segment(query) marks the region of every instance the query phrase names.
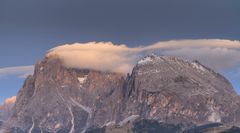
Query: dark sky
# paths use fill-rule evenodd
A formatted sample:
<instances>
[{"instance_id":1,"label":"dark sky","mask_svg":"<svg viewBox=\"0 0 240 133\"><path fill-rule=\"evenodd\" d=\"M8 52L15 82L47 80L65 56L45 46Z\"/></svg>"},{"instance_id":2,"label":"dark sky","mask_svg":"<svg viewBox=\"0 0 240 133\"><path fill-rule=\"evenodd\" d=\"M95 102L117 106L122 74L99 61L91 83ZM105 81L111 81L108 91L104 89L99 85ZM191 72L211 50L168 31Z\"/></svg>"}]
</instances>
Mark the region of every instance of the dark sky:
<instances>
[{"instance_id":1,"label":"dark sky","mask_svg":"<svg viewBox=\"0 0 240 133\"><path fill-rule=\"evenodd\" d=\"M117 0L28 0L0 0L0 63L0 67L18 66L35 64L37 60L41 59L47 50L53 47L61 44L77 42L100 41L111 41L118 44L121 43L131 46L151 44L162 40L185 39L200 39L213 38L235 40L239 40L240 36L240 0ZM5 87L19 88L19 82L14 85L4 86Z\"/></svg>"},{"instance_id":2,"label":"dark sky","mask_svg":"<svg viewBox=\"0 0 240 133\"><path fill-rule=\"evenodd\" d=\"M240 1L236 0L118 0L120 1L112 0L20 0L0 0L0 43L2 47L0 51L2 53L6 52L9 58L14 60L17 55L21 57L28 56L29 53L38 51L39 57L48 49L58 44L77 42L98 41L111 41L115 43L122 43L130 45L142 45L154 43L163 40L201 38L208 38L229 39L238 40L240 33ZM22 60L12 62L2 62L1 66L12 64L18 65ZM15 51L19 54L12 57L8 55ZM24 53L18 53L17 51L21 51ZM34 62L29 61L30 65Z\"/></svg>"}]
</instances>

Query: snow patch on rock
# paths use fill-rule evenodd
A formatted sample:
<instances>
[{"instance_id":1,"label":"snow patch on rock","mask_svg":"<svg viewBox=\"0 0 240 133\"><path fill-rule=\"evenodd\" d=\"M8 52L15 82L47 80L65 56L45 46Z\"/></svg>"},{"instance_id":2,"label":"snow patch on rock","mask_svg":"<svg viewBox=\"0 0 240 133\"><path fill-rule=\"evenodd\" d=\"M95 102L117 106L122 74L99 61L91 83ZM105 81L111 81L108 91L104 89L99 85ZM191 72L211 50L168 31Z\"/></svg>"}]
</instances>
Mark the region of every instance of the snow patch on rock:
<instances>
[{"instance_id":1,"label":"snow patch on rock","mask_svg":"<svg viewBox=\"0 0 240 133\"><path fill-rule=\"evenodd\" d=\"M71 116L71 123L72 125L71 129L69 133L74 133L75 131L74 130L75 128L74 117L71 106L68 106L69 111Z\"/></svg>"},{"instance_id":2,"label":"snow patch on rock","mask_svg":"<svg viewBox=\"0 0 240 133\"><path fill-rule=\"evenodd\" d=\"M214 107L212 102L211 104L210 102L210 106L208 108L211 113L208 117L208 121L211 122L219 122L220 124L221 120L221 117L217 107Z\"/></svg>"},{"instance_id":3,"label":"snow patch on rock","mask_svg":"<svg viewBox=\"0 0 240 133\"><path fill-rule=\"evenodd\" d=\"M83 77L78 77L78 80L80 84L81 87L83 83L84 84L86 82L88 75L84 75Z\"/></svg>"},{"instance_id":4,"label":"snow patch on rock","mask_svg":"<svg viewBox=\"0 0 240 133\"><path fill-rule=\"evenodd\" d=\"M130 121L130 122L133 121L139 117L139 115L134 115L130 116L119 122L119 125L122 126Z\"/></svg>"},{"instance_id":5,"label":"snow patch on rock","mask_svg":"<svg viewBox=\"0 0 240 133\"><path fill-rule=\"evenodd\" d=\"M150 57L146 57L144 58L137 62L139 63L136 64L140 65L143 65L153 61L154 60Z\"/></svg>"},{"instance_id":6,"label":"snow patch on rock","mask_svg":"<svg viewBox=\"0 0 240 133\"><path fill-rule=\"evenodd\" d=\"M55 126L55 129L57 129L61 127L63 125L61 123L57 123Z\"/></svg>"},{"instance_id":7,"label":"snow patch on rock","mask_svg":"<svg viewBox=\"0 0 240 133\"><path fill-rule=\"evenodd\" d=\"M147 71L144 72L140 71L139 70L138 75L152 74L161 72L159 71L161 70L159 70L151 70Z\"/></svg>"},{"instance_id":8,"label":"snow patch on rock","mask_svg":"<svg viewBox=\"0 0 240 133\"><path fill-rule=\"evenodd\" d=\"M201 65L195 62L194 62L190 64L194 65L192 66L195 68L199 70L204 72L206 69Z\"/></svg>"},{"instance_id":9,"label":"snow patch on rock","mask_svg":"<svg viewBox=\"0 0 240 133\"><path fill-rule=\"evenodd\" d=\"M116 125L116 122L115 121L111 121L103 125L106 126L111 126Z\"/></svg>"},{"instance_id":10,"label":"snow patch on rock","mask_svg":"<svg viewBox=\"0 0 240 133\"><path fill-rule=\"evenodd\" d=\"M221 122L221 118L218 112L212 112L210 116L208 116L208 121L213 122L219 122L220 123Z\"/></svg>"},{"instance_id":11,"label":"snow patch on rock","mask_svg":"<svg viewBox=\"0 0 240 133\"><path fill-rule=\"evenodd\" d=\"M92 113L92 109L89 107L83 105L77 102L72 98L71 97L72 104L75 105L76 105L82 109L87 112L91 115Z\"/></svg>"},{"instance_id":12,"label":"snow patch on rock","mask_svg":"<svg viewBox=\"0 0 240 133\"><path fill-rule=\"evenodd\" d=\"M78 80L80 84L86 83L85 82L87 79L88 75L84 75L83 77L78 77Z\"/></svg>"},{"instance_id":13,"label":"snow patch on rock","mask_svg":"<svg viewBox=\"0 0 240 133\"><path fill-rule=\"evenodd\" d=\"M32 133L33 130L35 125L33 116L32 119L32 125L28 132L28 133Z\"/></svg>"},{"instance_id":14,"label":"snow patch on rock","mask_svg":"<svg viewBox=\"0 0 240 133\"><path fill-rule=\"evenodd\" d=\"M83 105L79 103L72 98L71 97L71 102L72 104L77 106L84 110L85 111L89 114L88 117L87 122L85 127L81 133L85 133L85 132L90 126L90 120L92 119L93 113L92 109L89 107Z\"/></svg>"}]
</instances>

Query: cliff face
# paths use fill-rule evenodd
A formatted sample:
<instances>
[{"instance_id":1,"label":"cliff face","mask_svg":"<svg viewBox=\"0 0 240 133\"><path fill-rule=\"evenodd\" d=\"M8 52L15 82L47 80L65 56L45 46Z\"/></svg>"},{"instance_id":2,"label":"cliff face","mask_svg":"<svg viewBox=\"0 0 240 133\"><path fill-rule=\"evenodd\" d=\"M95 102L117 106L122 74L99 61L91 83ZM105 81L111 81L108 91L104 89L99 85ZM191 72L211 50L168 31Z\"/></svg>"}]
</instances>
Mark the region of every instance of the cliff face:
<instances>
[{"instance_id":1,"label":"cliff face","mask_svg":"<svg viewBox=\"0 0 240 133\"><path fill-rule=\"evenodd\" d=\"M12 132L25 132L34 133L40 132L45 133L50 132L67 133L84 132L91 128L115 125L123 126L138 119L148 119L175 124L183 123L200 124L205 124L215 122L219 122L229 124L238 124L240 120L239 98L228 81L225 78L197 62L190 62L178 59L174 57L159 56L148 56L138 62L134 68L132 74L125 77L120 74L84 69L73 69L64 67L58 58L47 57L42 61L36 64L34 75L27 78L22 88L17 95L17 100L13 110L13 115L8 122Z\"/></svg>"},{"instance_id":2,"label":"cliff face","mask_svg":"<svg viewBox=\"0 0 240 133\"><path fill-rule=\"evenodd\" d=\"M61 61L55 58L47 58L36 65L34 75L27 78L22 89L19 91L16 104L14 108L14 114L10 122L12 127L18 127L24 132L35 132L39 131L46 132L75 132L84 131L91 126L102 126L108 122L117 119L117 115L119 112L119 108L120 102L116 102L121 98L121 90L124 80L122 76L123 75L89 70L82 70L70 69L63 67Z\"/></svg>"},{"instance_id":3,"label":"cliff face","mask_svg":"<svg viewBox=\"0 0 240 133\"><path fill-rule=\"evenodd\" d=\"M166 57L148 56L138 62L137 66L133 70L131 77L127 78L126 93L126 109L130 115L138 115L141 117L148 119L156 119L165 122L173 123L186 122L191 122L195 124L203 124L211 122L216 122L229 123L233 124L239 122L240 118L239 113L239 96L234 91L230 83L221 75L202 65L198 61L190 62L173 57Z\"/></svg>"}]
</instances>

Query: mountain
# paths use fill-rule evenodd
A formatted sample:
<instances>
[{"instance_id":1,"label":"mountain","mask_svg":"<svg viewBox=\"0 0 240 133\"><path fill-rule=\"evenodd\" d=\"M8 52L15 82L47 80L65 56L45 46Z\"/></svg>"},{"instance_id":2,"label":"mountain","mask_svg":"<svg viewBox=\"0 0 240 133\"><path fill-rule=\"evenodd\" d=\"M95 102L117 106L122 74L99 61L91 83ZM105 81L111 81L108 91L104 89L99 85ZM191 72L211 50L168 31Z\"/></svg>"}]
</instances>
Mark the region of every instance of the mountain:
<instances>
[{"instance_id":1,"label":"mountain","mask_svg":"<svg viewBox=\"0 0 240 133\"><path fill-rule=\"evenodd\" d=\"M11 130L11 133L68 133L91 132L115 132L121 132L125 131L141 132L141 127L147 125L149 129L164 130L171 132L181 132L196 128L200 125L205 125L213 123L221 123L225 125L238 126L240 119L239 97L235 92L230 83L224 77L196 61L192 62L173 57L152 55L144 58L137 63L131 74L126 76L122 74L86 69L78 69L68 68L64 66L62 61L56 57L46 57L41 61L36 64L34 74L26 79L25 83L18 93L17 100L13 109L13 114L6 124Z\"/></svg>"},{"instance_id":2,"label":"mountain","mask_svg":"<svg viewBox=\"0 0 240 133\"><path fill-rule=\"evenodd\" d=\"M189 122L200 124L205 124L211 122L219 122L233 124L238 123L240 119L239 110L240 112L239 103L239 97L235 92L230 83L224 77L196 61L191 62L172 57L162 56L164 57L149 56L141 60L140 60L134 69L131 76L127 79L127 83L125 88L126 108L128 114L133 115L138 115L141 117L149 119L156 119L162 121L172 123Z\"/></svg>"},{"instance_id":3,"label":"mountain","mask_svg":"<svg viewBox=\"0 0 240 133\"><path fill-rule=\"evenodd\" d=\"M102 126L112 119L117 119L118 109L120 104L116 104L116 98L120 96L122 86L124 79L121 75L112 73L102 72L91 70L81 70L71 69L63 67L62 63L59 59L46 57L44 60L36 64L34 75L27 78L22 88L17 95L17 100L14 109L14 114L9 122L13 127L17 127L24 132L35 132L39 131L48 132L71 132L84 131L91 126Z\"/></svg>"}]
</instances>

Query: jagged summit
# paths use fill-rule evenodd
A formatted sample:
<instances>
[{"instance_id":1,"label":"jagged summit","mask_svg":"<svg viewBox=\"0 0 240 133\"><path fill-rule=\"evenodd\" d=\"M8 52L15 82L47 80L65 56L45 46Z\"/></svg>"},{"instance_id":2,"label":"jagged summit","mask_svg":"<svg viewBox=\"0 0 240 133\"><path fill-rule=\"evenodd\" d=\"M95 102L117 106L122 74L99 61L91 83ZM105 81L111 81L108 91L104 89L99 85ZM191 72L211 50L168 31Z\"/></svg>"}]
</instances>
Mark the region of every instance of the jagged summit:
<instances>
[{"instance_id":1,"label":"jagged summit","mask_svg":"<svg viewBox=\"0 0 240 133\"><path fill-rule=\"evenodd\" d=\"M197 62L191 62L174 57L150 55L139 61L133 69L132 74L126 77L121 74L97 71L88 69L74 69L65 67L60 59L53 57L46 57L40 62L36 64L34 75L27 78L22 88L18 94L12 117L8 122L14 133L28 132L32 133L39 132L45 133L50 132L67 133L84 132L92 128L114 125L125 126L129 121L133 122L140 119L149 119L173 124L186 123L190 123L194 125L218 122L229 124L240 124L240 119L239 96L236 94L231 85L224 77L216 73L210 69Z\"/></svg>"},{"instance_id":2,"label":"jagged summit","mask_svg":"<svg viewBox=\"0 0 240 133\"><path fill-rule=\"evenodd\" d=\"M139 75L144 75L144 76L148 75L152 76L155 74L169 76L181 75L182 77L186 77L190 78L190 77L194 78L194 74L195 75L199 77L200 76L205 79L209 79L212 78L212 80L216 80L221 79L219 81L229 84L231 89L227 91L235 92L231 84L225 77L199 62L200 61L195 60L191 61L172 56L158 56L154 54L145 57L139 61L138 62L133 71L134 73L134 70L137 70ZM167 74L167 75L164 74L168 73ZM217 78L214 77L219 77ZM220 82L218 83L221 84Z\"/></svg>"},{"instance_id":3,"label":"jagged summit","mask_svg":"<svg viewBox=\"0 0 240 133\"><path fill-rule=\"evenodd\" d=\"M159 81L163 80L163 81L162 85L167 83L169 86L171 81L175 81L173 82L180 80L180 79L184 81L190 81L192 85L196 82L203 84L203 86L212 86L209 84L215 84L213 85L215 86L211 88L216 88L220 89L219 91L228 93L229 92L236 94L230 83L228 80L218 73L207 67L203 65L198 61L197 60L191 61L186 60L179 58L171 56L164 56L150 55L145 57L136 64L138 65L134 68L133 73L135 73L140 76L144 77L145 80L148 77L154 80L159 80ZM220 85L227 84L230 86L228 90L227 88L229 87L224 87ZM207 93L207 89L203 91ZM194 91L195 88L190 89ZM184 85L183 89L187 87L185 86ZM215 89L211 89L212 92ZM162 83L157 83L160 84Z\"/></svg>"},{"instance_id":4,"label":"jagged summit","mask_svg":"<svg viewBox=\"0 0 240 133\"><path fill-rule=\"evenodd\" d=\"M137 65L146 65L151 64L149 65L156 64L162 64L166 63L170 64L172 63L183 64L184 62L184 65L188 65L192 66L191 65L195 68L199 70L204 71L208 70L209 71L210 69L203 65L198 61L197 60L191 61L190 61L176 57L172 56L158 56L154 54L153 54L146 56L142 59L137 62Z\"/></svg>"},{"instance_id":5,"label":"jagged summit","mask_svg":"<svg viewBox=\"0 0 240 133\"><path fill-rule=\"evenodd\" d=\"M155 69L164 69L164 71L169 70L173 71L173 73L176 73L178 71L183 71L183 67L195 69L196 71L207 72L213 71L200 63L199 61L195 60L191 62L191 61L186 60L172 56L158 56L154 54L146 56L145 57L137 62L137 66L136 67L144 68L144 67L148 69L148 67L155 67ZM171 67L172 66L176 66L175 69L171 69ZM151 69L151 70L153 74L153 69ZM155 71L158 72L158 70ZM169 66L170 66L170 67L166 67Z\"/></svg>"},{"instance_id":6,"label":"jagged summit","mask_svg":"<svg viewBox=\"0 0 240 133\"><path fill-rule=\"evenodd\" d=\"M173 62L176 63L176 62L179 63L183 63L187 64L191 65L189 64L194 65L192 66L198 69L202 69L200 70L204 71L204 69L212 70L208 68L202 64L197 60L190 61L180 58L173 56L169 56L163 55L159 56L155 54L151 54L149 55L148 55L143 58L137 62L137 65L146 65L148 64L168 62L169 63Z\"/></svg>"},{"instance_id":7,"label":"jagged summit","mask_svg":"<svg viewBox=\"0 0 240 133\"><path fill-rule=\"evenodd\" d=\"M194 123L220 122L235 123L240 117L236 115L236 111L240 109L237 107L239 103L238 96L228 81L219 74L201 64L201 63L195 61L191 62L174 57L166 56L147 56L138 62L137 66L134 67L132 74L127 83L126 94L128 97L127 110L134 115L140 115L152 119L156 119L172 123L184 122L190 121ZM141 110L140 112L136 110L140 106ZM234 111L230 114L229 109Z\"/></svg>"},{"instance_id":8,"label":"jagged summit","mask_svg":"<svg viewBox=\"0 0 240 133\"><path fill-rule=\"evenodd\" d=\"M161 61L168 60L175 60L178 58L171 56L158 56L154 54L150 54L152 55L148 55L143 58L137 62L137 65L144 65L154 63Z\"/></svg>"}]
</instances>

